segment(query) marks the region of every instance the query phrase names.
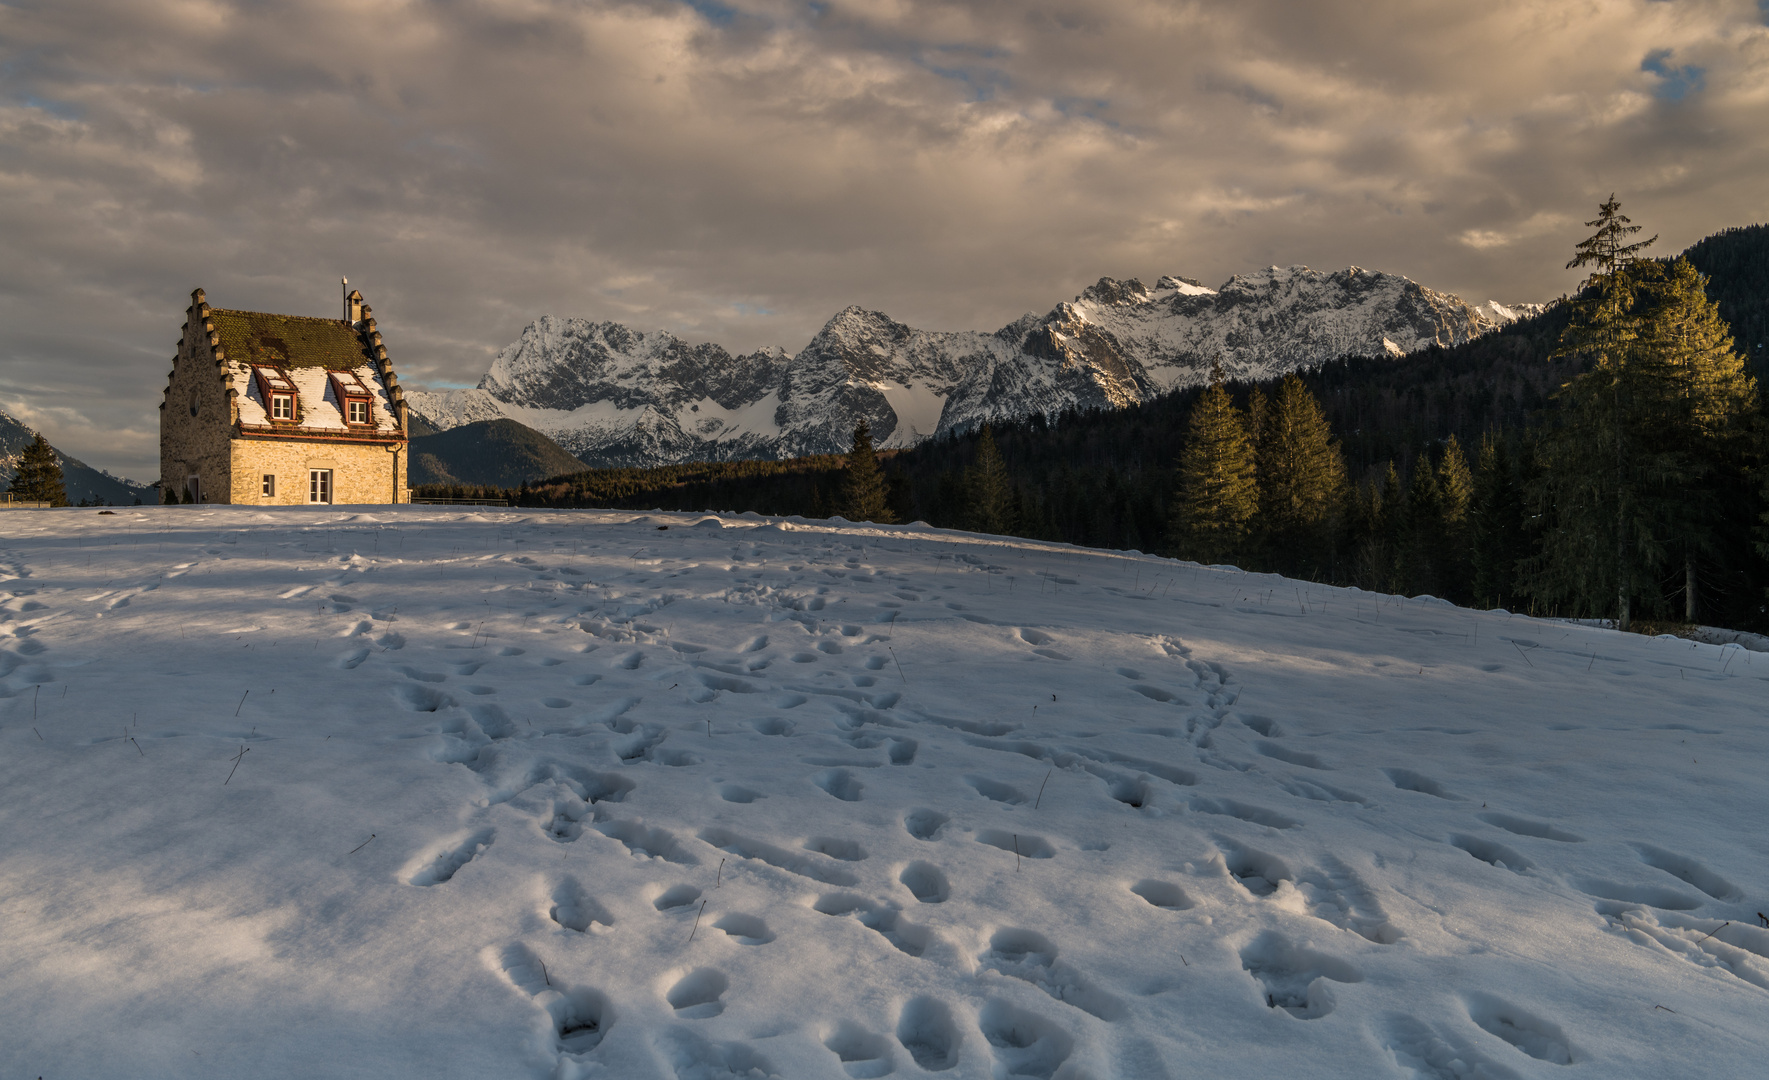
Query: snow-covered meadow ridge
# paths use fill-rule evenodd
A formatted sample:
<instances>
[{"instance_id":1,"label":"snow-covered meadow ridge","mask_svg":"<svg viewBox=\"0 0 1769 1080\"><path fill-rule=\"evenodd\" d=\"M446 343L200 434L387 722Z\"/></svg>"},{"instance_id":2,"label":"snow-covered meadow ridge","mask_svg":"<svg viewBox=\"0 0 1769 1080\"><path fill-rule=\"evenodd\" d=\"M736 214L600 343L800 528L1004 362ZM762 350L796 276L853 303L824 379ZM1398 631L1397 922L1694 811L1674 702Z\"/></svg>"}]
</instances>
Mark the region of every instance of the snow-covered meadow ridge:
<instances>
[{"instance_id":1,"label":"snow-covered meadow ridge","mask_svg":"<svg viewBox=\"0 0 1769 1080\"><path fill-rule=\"evenodd\" d=\"M1749 1077L1769 1071L1769 743L1764 730L1769 657L1107 552L929 530L697 515L394 508L173 508L8 512L0 524L0 1073L34 1077L1212 1077Z\"/></svg>"}]
</instances>

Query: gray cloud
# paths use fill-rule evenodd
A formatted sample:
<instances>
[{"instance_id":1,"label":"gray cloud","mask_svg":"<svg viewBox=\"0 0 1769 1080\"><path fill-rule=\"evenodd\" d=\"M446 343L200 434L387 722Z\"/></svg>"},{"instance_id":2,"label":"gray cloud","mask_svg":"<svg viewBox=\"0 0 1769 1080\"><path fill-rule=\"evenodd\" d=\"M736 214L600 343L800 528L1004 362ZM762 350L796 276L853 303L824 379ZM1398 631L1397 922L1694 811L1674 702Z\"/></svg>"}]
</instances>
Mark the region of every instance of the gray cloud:
<instances>
[{"instance_id":1,"label":"gray cloud","mask_svg":"<svg viewBox=\"0 0 1769 1080\"><path fill-rule=\"evenodd\" d=\"M1267 263L1380 267L1477 300L1546 299L1574 284L1561 266L1597 201L1611 192L1672 251L1716 229L1762 219L1769 97L1769 28L1756 2L1193 3L1132 0L600 2L493 0L257 4L238 0L63 0L0 5L0 403L89 461L142 478L156 474L158 402L188 291L200 283L221 306L321 314L333 311L341 272L367 293L408 384L470 383L529 319L546 312L619 320L737 346L801 345L828 314L856 302L928 328L991 328L1072 295L1097 277L1180 273L1212 282Z\"/></svg>"}]
</instances>

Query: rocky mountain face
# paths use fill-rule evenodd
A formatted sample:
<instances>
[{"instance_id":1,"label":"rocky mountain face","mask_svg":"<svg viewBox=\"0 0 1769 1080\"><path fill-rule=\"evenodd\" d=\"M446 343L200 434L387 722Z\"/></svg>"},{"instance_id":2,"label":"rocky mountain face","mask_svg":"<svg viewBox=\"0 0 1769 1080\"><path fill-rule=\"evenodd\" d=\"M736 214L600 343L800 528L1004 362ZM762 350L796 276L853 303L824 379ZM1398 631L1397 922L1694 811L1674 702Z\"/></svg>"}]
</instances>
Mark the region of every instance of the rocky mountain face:
<instances>
[{"instance_id":1,"label":"rocky mountain face","mask_svg":"<svg viewBox=\"0 0 1769 1080\"><path fill-rule=\"evenodd\" d=\"M476 390L407 393L411 406L441 430L506 416L543 432L578 457L598 467L649 466L687 461L782 457L846 451L855 422L864 417L881 446L898 447L993 420L1076 408L1117 408L1206 381L1216 361L1230 378L1267 379L1347 354L1401 356L1429 346L1459 344L1540 308L1536 305L1471 305L1402 277L1352 267L1333 273L1274 267L1209 288L1189 279L1163 276L1154 285L1106 278L1042 316L1029 314L993 333L921 331L855 306L836 314L797 355L771 349L736 356L715 344L691 345L666 332L642 333L614 323L543 316L497 356Z\"/></svg>"}]
</instances>

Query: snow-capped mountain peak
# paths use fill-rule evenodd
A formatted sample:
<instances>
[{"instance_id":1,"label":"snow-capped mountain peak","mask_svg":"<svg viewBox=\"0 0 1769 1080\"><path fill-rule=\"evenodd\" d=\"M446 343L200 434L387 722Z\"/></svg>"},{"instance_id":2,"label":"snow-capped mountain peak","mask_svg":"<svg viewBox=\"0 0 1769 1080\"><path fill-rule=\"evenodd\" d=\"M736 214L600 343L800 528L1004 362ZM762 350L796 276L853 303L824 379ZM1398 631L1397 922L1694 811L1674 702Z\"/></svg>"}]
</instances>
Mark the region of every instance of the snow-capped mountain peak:
<instances>
[{"instance_id":1,"label":"snow-capped mountain peak","mask_svg":"<svg viewBox=\"0 0 1769 1080\"><path fill-rule=\"evenodd\" d=\"M587 462L613 466L842 452L857 421L866 420L880 446L897 447L994 420L1075 408L1117 408L1203 382L1217 361L1231 378L1269 378L1344 355L1403 355L1434 344L1455 345L1540 309L1538 305L1472 305L1399 276L1352 267L1328 273L1297 265L1236 275L1214 290L1191 278L1163 274L1151 288L1139 279L1103 278L1041 316L1030 313L992 333L923 331L856 304L837 312L796 355L774 347L736 356L714 343L691 345L665 330L640 332L616 323L543 315L497 356L476 390L409 394L414 407L441 429L504 415L541 430Z\"/></svg>"}]
</instances>

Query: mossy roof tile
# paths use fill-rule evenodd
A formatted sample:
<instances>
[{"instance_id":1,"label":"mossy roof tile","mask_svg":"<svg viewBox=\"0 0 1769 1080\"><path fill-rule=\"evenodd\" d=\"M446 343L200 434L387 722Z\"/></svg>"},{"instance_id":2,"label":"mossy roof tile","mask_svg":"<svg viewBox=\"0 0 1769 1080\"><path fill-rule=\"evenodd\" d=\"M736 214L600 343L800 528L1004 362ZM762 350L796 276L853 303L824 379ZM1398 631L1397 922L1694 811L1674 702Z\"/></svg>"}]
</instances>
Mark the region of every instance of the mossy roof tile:
<instances>
[{"instance_id":1,"label":"mossy roof tile","mask_svg":"<svg viewBox=\"0 0 1769 1080\"><path fill-rule=\"evenodd\" d=\"M324 368L330 370L350 370L375 362L362 336L353 326L341 320L219 309L211 309L210 318L229 361L297 368Z\"/></svg>"}]
</instances>

